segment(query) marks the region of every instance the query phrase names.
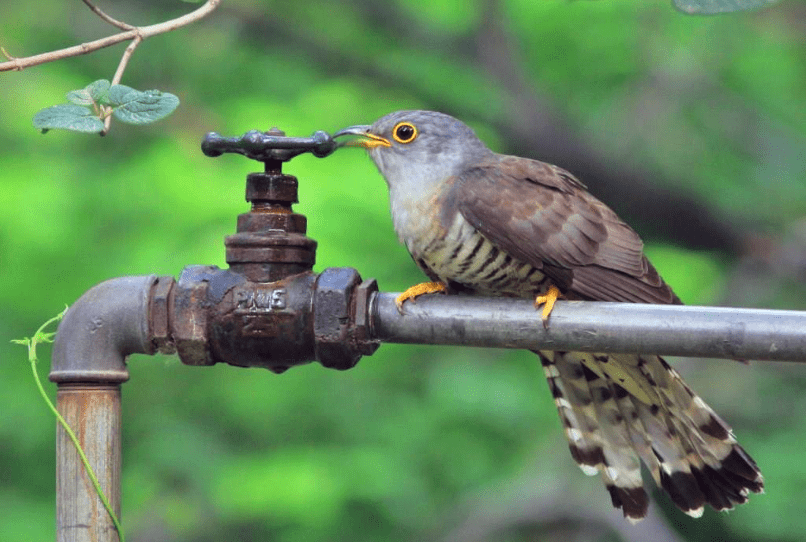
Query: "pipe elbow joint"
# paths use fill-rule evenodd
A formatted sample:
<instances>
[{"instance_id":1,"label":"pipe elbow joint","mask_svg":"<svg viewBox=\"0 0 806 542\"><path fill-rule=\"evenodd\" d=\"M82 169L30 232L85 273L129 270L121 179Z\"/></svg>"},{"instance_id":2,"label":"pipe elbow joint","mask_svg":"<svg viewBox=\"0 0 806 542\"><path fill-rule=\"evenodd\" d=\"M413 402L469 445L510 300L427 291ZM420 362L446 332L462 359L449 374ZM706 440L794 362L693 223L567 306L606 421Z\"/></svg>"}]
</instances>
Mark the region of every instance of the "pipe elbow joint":
<instances>
[{"instance_id":1,"label":"pipe elbow joint","mask_svg":"<svg viewBox=\"0 0 806 542\"><path fill-rule=\"evenodd\" d=\"M149 307L150 293L160 278L155 275L119 277L100 283L83 294L68 310L58 328L53 350L50 380L57 383L122 383L130 378L125 363L126 356L135 353L153 354L158 348L149 340Z\"/></svg>"}]
</instances>

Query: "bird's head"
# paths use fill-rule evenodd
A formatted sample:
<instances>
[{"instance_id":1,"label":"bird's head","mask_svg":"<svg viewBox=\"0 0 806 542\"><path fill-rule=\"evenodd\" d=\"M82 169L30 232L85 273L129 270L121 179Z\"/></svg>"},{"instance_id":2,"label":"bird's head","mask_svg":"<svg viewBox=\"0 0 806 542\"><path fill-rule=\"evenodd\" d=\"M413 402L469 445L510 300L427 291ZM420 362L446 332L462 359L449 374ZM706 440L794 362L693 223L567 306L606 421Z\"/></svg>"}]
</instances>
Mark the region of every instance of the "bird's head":
<instances>
[{"instance_id":1,"label":"bird's head","mask_svg":"<svg viewBox=\"0 0 806 542\"><path fill-rule=\"evenodd\" d=\"M492 153L468 126L453 117L439 112L415 110L394 112L382 117L370 125L355 125L335 133L334 138L350 135L359 137L345 142L344 146L356 146L365 148L391 188L402 183L409 184L435 184L457 173L467 166Z\"/></svg>"}]
</instances>

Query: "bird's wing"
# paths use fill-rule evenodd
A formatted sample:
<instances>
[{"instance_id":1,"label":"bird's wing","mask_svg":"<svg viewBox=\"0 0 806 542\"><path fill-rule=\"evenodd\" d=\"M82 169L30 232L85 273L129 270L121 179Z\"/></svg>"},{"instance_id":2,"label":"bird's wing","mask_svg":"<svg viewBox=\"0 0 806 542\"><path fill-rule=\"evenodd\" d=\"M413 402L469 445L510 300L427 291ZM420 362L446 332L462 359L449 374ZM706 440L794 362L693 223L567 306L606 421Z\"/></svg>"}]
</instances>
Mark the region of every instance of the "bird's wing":
<instances>
[{"instance_id":1,"label":"bird's wing","mask_svg":"<svg viewBox=\"0 0 806 542\"><path fill-rule=\"evenodd\" d=\"M587 192L583 184L563 169L534 160L498 155L488 161L466 169L455 178L448 198L465 219L493 243L516 259L542 269L564 291L582 299L655 303L681 303L643 254L643 243L637 234L604 204Z\"/></svg>"}]
</instances>

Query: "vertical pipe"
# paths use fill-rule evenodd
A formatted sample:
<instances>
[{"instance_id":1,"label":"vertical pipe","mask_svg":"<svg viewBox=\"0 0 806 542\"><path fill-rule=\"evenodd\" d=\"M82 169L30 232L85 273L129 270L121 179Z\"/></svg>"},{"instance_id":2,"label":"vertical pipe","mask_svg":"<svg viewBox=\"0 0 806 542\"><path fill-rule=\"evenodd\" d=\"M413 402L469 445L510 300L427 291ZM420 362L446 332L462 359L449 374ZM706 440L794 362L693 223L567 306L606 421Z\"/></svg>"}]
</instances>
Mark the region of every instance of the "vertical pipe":
<instances>
[{"instance_id":1,"label":"vertical pipe","mask_svg":"<svg viewBox=\"0 0 806 542\"><path fill-rule=\"evenodd\" d=\"M70 384L58 386L57 398L58 410L76 434L101 487L117 517L120 518L121 430L121 388L119 384L104 385ZM118 533L100 498L97 494L75 447L65 430L58 424L57 431L56 489L58 494L56 515L57 529L57 542L119 542Z\"/></svg>"},{"instance_id":2,"label":"vertical pipe","mask_svg":"<svg viewBox=\"0 0 806 542\"><path fill-rule=\"evenodd\" d=\"M90 289L70 307L60 325L54 344L50 380L58 384L57 400L58 409L76 435L115 514L120 518L121 424L121 384L130 378L124 360L131 353L153 354L160 345L166 346L169 297L174 283L172 278L151 276L121 277L104 282ZM56 478L57 542L119 542L118 534L82 463L74 445L64 430L59 425L56 438L57 473Z\"/></svg>"}]
</instances>

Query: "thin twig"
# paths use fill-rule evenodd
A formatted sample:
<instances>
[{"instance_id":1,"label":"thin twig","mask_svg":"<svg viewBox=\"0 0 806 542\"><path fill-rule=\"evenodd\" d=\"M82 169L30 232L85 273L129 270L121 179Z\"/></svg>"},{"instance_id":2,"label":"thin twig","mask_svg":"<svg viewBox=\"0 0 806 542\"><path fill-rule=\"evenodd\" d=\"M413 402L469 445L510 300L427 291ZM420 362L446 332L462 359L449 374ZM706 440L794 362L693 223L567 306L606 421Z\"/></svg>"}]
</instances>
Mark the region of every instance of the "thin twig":
<instances>
[{"instance_id":1,"label":"thin twig","mask_svg":"<svg viewBox=\"0 0 806 542\"><path fill-rule=\"evenodd\" d=\"M90 0L83 0L86 5L97 15L106 22L123 30L133 30L135 27L124 22L115 19L108 15L99 8L93 4Z\"/></svg>"},{"instance_id":2,"label":"thin twig","mask_svg":"<svg viewBox=\"0 0 806 542\"><path fill-rule=\"evenodd\" d=\"M120 83L124 71L134 51L143 40L142 36L136 36L125 50L117 69L111 82L111 85L115 85Z\"/></svg>"},{"instance_id":3,"label":"thin twig","mask_svg":"<svg viewBox=\"0 0 806 542\"><path fill-rule=\"evenodd\" d=\"M81 55L125 41L134 39L138 37L143 40L149 37L174 30L200 20L217 8L222 0L208 0L196 10L181 17L153 25L141 27L134 27L130 30L79 45L28 57L16 58L7 62L0 63L0 72L15 70L21 70L25 68L57 60Z\"/></svg>"},{"instance_id":4,"label":"thin twig","mask_svg":"<svg viewBox=\"0 0 806 542\"><path fill-rule=\"evenodd\" d=\"M120 83L122 76L129 61L138 45L144 40L138 34L126 48L111 82L111 85L116 85ZM112 121L111 111L104 113L106 113L104 120L104 127L100 134L102 137L108 133Z\"/></svg>"}]
</instances>

